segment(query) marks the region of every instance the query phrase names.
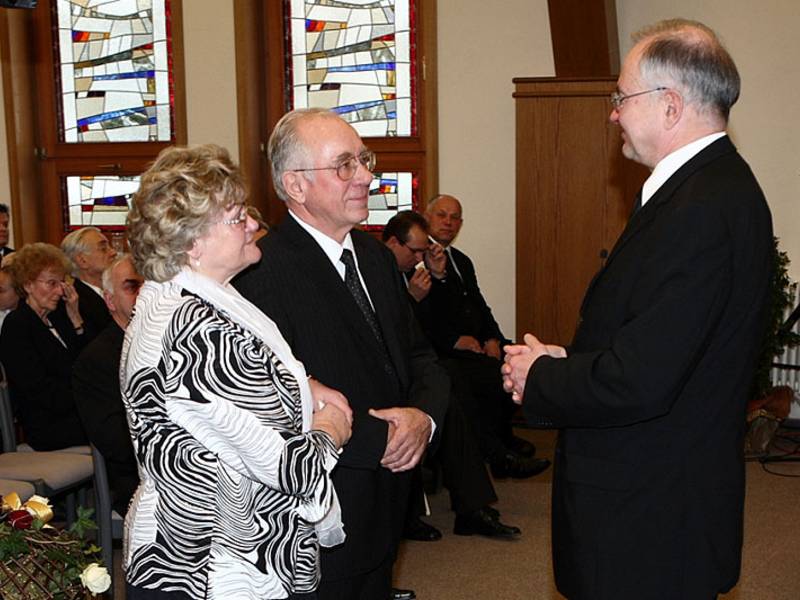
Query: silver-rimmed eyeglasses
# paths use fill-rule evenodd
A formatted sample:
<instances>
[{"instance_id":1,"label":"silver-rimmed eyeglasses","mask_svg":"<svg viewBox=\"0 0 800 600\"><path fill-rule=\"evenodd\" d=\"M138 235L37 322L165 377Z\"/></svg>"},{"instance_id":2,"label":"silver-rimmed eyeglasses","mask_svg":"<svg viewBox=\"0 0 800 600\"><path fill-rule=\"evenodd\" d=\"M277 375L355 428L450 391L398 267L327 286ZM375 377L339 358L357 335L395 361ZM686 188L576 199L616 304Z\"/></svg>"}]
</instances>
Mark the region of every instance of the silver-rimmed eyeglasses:
<instances>
[{"instance_id":1,"label":"silver-rimmed eyeglasses","mask_svg":"<svg viewBox=\"0 0 800 600\"><path fill-rule=\"evenodd\" d=\"M625 101L631 98L638 96L666 90L669 88L662 86L660 86L655 88L629 94L623 94L620 92L615 92L610 95L610 100L614 109L619 110Z\"/></svg>"},{"instance_id":2,"label":"silver-rimmed eyeglasses","mask_svg":"<svg viewBox=\"0 0 800 600\"><path fill-rule=\"evenodd\" d=\"M338 178L343 181L350 181L355 175L359 165L364 166L370 173L375 168L376 162L376 156L374 152L370 150L365 150L356 156L352 156L346 159L334 166L327 167L307 168L290 169L288 170L301 172L306 171L332 170L336 171Z\"/></svg>"}]
</instances>

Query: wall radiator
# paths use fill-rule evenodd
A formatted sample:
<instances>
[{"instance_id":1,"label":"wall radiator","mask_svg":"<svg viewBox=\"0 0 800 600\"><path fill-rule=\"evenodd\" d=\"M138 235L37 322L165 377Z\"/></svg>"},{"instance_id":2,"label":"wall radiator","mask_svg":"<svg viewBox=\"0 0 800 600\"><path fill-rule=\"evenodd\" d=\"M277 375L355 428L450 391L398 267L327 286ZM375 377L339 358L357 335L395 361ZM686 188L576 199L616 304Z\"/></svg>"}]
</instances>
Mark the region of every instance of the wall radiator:
<instances>
[{"instance_id":1,"label":"wall radiator","mask_svg":"<svg viewBox=\"0 0 800 600\"><path fill-rule=\"evenodd\" d=\"M800 420L800 345L786 350L774 361L771 373L771 381L774 386L789 386L794 390L795 394L789 418ZM785 311L784 322L797 316L796 307L800 307L800 286L794 284L794 303ZM800 333L800 319L796 319L791 327L793 332Z\"/></svg>"}]
</instances>

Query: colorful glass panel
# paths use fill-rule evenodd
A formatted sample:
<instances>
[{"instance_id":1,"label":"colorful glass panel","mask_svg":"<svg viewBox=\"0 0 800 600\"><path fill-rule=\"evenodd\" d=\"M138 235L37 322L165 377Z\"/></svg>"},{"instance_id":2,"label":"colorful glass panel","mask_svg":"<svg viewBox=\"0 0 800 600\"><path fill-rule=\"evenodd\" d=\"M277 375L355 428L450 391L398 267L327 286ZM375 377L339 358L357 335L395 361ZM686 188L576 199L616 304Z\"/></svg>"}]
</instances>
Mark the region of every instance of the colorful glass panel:
<instances>
[{"instance_id":1,"label":"colorful glass panel","mask_svg":"<svg viewBox=\"0 0 800 600\"><path fill-rule=\"evenodd\" d=\"M374 178L370 186L368 203L369 209L369 218L363 223L369 227L383 227L398 211L414 209L418 205L417 198L418 179L412 172L383 172L374 174Z\"/></svg>"},{"instance_id":2,"label":"colorful glass panel","mask_svg":"<svg viewBox=\"0 0 800 600\"><path fill-rule=\"evenodd\" d=\"M56 0L58 28L57 61L59 65L61 102L60 131L62 141L70 143L91 142L136 142L171 141L173 136L169 0Z\"/></svg>"},{"instance_id":3,"label":"colorful glass panel","mask_svg":"<svg viewBox=\"0 0 800 600\"><path fill-rule=\"evenodd\" d=\"M67 200L67 228L71 229L91 225L107 231L119 231L124 230L132 197L139 187L140 176L67 176L62 178Z\"/></svg>"},{"instance_id":4,"label":"colorful glass panel","mask_svg":"<svg viewBox=\"0 0 800 600\"><path fill-rule=\"evenodd\" d=\"M413 136L417 134L416 113L416 56L414 0L288 0L288 22L287 74L291 87L290 108L321 107L336 111L364 137Z\"/></svg>"}]
</instances>

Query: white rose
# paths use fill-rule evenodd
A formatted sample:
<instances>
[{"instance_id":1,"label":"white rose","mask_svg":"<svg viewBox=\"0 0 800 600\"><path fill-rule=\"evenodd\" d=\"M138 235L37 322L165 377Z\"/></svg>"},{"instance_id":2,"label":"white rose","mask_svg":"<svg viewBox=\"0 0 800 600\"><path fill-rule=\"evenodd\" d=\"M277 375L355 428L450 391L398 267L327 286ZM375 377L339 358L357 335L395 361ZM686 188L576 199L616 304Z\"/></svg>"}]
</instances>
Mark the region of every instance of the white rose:
<instances>
[{"instance_id":1,"label":"white rose","mask_svg":"<svg viewBox=\"0 0 800 600\"><path fill-rule=\"evenodd\" d=\"M90 563L84 570L80 576L81 582L85 588L94 594L102 593L108 590L111 584L111 578L106 568L101 566L97 563Z\"/></svg>"}]
</instances>

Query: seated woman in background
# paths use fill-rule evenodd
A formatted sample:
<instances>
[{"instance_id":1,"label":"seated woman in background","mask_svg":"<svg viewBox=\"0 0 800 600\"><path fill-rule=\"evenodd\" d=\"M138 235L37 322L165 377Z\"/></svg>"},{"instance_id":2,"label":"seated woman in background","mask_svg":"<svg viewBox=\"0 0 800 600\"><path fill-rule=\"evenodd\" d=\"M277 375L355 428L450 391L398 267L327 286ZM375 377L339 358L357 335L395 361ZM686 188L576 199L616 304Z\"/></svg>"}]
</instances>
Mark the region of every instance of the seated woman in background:
<instances>
[{"instance_id":1,"label":"seated woman in background","mask_svg":"<svg viewBox=\"0 0 800 600\"><path fill-rule=\"evenodd\" d=\"M87 444L87 439L76 411L71 386L71 370L73 363L85 344L82 318L79 311L78 298L73 286L64 280L70 264L59 248L46 243L32 243L15 252L10 268L16 291L24 300L5 318L0 336L0 359L6 371L12 401L24 432L26 442L37 451L57 450L72 446Z\"/></svg>"},{"instance_id":2,"label":"seated woman in background","mask_svg":"<svg viewBox=\"0 0 800 600\"><path fill-rule=\"evenodd\" d=\"M242 177L225 150L212 144L190 148L168 148L143 175L128 218L129 243L136 270L145 277L122 348L121 388L142 480L126 516L127 553L124 557L129 598L313 598L319 579L318 545L336 545L344 540L338 503L330 477L342 445L349 439L352 415L344 396L309 379L273 322L228 285L234 275L261 257L253 238L258 224L248 216Z\"/></svg>"},{"instance_id":3,"label":"seated woman in background","mask_svg":"<svg viewBox=\"0 0 800 600\"><path fill-rule=\"evenodd\" d=\"M7 314L16 308L19 302L19 297L14 286L13 278L11 272L10 265L13 258L13 253L2 259L2 263L0 263L0 332L2 329L2 324Z\"/></svg>"}]
</instances>

